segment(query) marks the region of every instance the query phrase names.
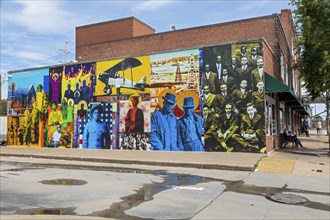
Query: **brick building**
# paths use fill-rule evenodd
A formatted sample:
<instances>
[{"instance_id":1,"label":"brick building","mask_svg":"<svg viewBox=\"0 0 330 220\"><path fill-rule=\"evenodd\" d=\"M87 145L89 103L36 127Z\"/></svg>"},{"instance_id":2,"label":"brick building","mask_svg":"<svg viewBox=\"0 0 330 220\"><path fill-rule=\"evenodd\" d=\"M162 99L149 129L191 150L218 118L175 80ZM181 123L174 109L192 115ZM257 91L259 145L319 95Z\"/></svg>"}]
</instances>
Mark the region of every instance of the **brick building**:
<instances>
[{"instance_id":1,"label":"brick building","mask_svg":"<svg viewBox=\"0 0 330 220\"><path fill-rule=\"evenodd\" d=\"M299 57L298 49L294 47L294 42L297 38L290 10L282 10L280 14L274 14L266 16L210 25L160 33L155 33L155 30L144 23L133 17L91 25L76 27L76 59L81 62L86 61L111 59L121 57L134 56L194 48L199 48L236 43L254 41L258 41L262 50L265 65L264 70L266 74L265 84L266 84L265 104L266 128L267 134L266 139L268 151L275 147L279 147L280 135L283 130L286 123L292 126L293 130L297 131L301 124L301 118L307 114L301 102L301 93L299 77L299 72L293 69L292 67Z\"/></svg>"},{"instance_id":2,"label":"brick building","mask_svg":"<svg viewBox=\"0 0 330 220\"><path fill-rule=\"evenodd\" d=\"M13 133L13 137L9 145L26 145L32 142L35 146L44 147L52 146L53 133L59 128L49 121L56 120L62 133L60 143L62 147L89 148L85 127L90 119L86 112L93 112L94 105L99 105L107 111L102 120L107 125L105 131L107 139L102 149L129 149L135 145L137 150L158 150L260 152L269 151L280 146L280 135L287 123L296 132L301 125L301 119L307 114L301 102L299 74L292 67L299 57L299 50L293 46L297 38L290 10L282 10L280 14L266 16L179 30L157 33L152 27L133 17L76 27L76 58L78 62L9 72L14 76L9 80L16 85L9 100L8 123L18 128L7 131ZM184 102L190 100L189 108L194 106L195 122L190 122L185 133L184 126L173 133L160 132L155 135L155 129L167 123L162 119L159 126L152 119L154 112L162 108L165 95L168 91L176 97L173 113L177 124L185 115ZM134 127L128 122L132 96L141 98L134 100L142 108L139 120L132 119ZM37 108L44 115L31 127L24 127L31 115L35 113ZM206 111L216 120L211 130L207 124ZM184 145L190 141L201 141L197 150ZM163 149L154 147L162 141L152 141L159 134L163 135ZM52 111L63 114L63 120L50 116ZM134 128L136 121L142 125L138 132L129 132ZM47 136L37 131L47 130ZM170 141L169 148L165 147L165 141ZM74 113L73 108L81 112ZM205 118L197 120L196 116ZM204 147L201 140L205 140ZM136 144L127 144L132 141Z\"/></svg>"}]
</instances>

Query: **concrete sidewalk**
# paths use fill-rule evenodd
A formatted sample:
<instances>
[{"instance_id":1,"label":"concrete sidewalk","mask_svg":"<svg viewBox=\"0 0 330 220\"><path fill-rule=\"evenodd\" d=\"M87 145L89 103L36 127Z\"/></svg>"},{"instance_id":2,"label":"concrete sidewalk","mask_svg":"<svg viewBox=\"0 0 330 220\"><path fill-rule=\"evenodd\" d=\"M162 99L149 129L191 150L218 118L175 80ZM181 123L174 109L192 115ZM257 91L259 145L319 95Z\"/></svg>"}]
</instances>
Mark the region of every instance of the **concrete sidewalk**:
<instances>
[{"instance_id":1,"label":"concrete sidewalk","mask_svg":"<svg viewBox=\"0 0 330 220\"><path fill-rule=\"evenodd\" d=\"M225 170L242 171L253 171L257 168L261 171L265 172L286 173L293 173L298 160L303 160L304 155L315 156L319 157L323 155L327 160L329 145L327 142L327 136L318 136L311 134L310 137L299 136L305 148L293 149L289 147L285 149L276 149L268 154L268 158L265 154L245 153L207 152L166 152L144 151L110 150L67 149L61 148L57 149L51 148L4 147L0 147L0 156L5 157L27 157L49 159L56 159L73 161L96 162L110 164L125 164L178 167Z\"/></svg>"},{"instance_id":2,"label":"concrete sidewalk","mask_svg":"<svg viewBox=\"0 0 330 220\"><path fill-rule=\"evenodd\" d=\"M297 137L301 140L301 142L304 147L302 148L299 147L298 150L296 147L293 151L290 144L284 149L278 149L278 151L284 152L288 152L298 154L302 154L314 156L329 155L330 151L328 139L328 136L325 135L319 136L316 135L316 132L312 131L310 131L310 135L311 136L307 137L303 135Z\"/></svg>"},{"instance_id":3,"label":"concrete sidewalk","mask_svg":"<svg viewBox=\"0 0 330 220\"><path fill-rule=\"evenodd\" d=\"M291 145L284 149L276 149L266 157L262 158L258 164L257 171L275 173L283 173L299 175L310 176L330 176L330 159L328 137L324 135L318 136L312 133L310 137L302 136L297 137L301 140L304 147L302 148L295 148L292 150Z\"/></svg>"},{"instance_id":4,"label":"concrete sidewalk","mask_svg":"<svg viewBox=\"0 0 330 220\"><path fill-rule=\"evenodd\" d=\"M0 156L5 157L31 157L36 158L69 160L74 161L97 162L105 163L128 164L143 165L166 166L184 167L206 169L234 170L235 171L253 171L257 164L265 154L247 153L206 152L166 152L144 151L111 150L99 150L77 149L70 149L38 148L15 147L12 146L8 147L0 147Z\"/></svg>"}]
</instances>

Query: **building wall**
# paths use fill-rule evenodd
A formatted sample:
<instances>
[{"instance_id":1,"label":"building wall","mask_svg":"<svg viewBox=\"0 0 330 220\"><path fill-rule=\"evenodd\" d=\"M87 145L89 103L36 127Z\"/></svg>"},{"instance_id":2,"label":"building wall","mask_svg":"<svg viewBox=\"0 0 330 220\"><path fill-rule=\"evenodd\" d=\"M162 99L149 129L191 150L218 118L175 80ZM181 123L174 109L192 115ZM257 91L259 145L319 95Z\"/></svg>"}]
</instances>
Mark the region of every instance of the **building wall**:
<instances>
[{"instance_id":1,"label":"building wall","mask_svg":"<svg viewBox=\"0 0 330 220\"><path fill-rule=\"evenodd\" d=\"M173 65L178 66L178 62L186 62L188 55L182 55L180 51L200 50L198 55L195 51L189 56L200 60L198 72L202 77L206 62L215 62L215 55L221 55L225 59L226 65L230 65L231 57L235 57L239 50L239 46L253 42L248 48L257 47L263 59L265 72L285 83L285 77L281 78L281 54L283 54L283 60L287 67L285 73L290 74L292 59L292 51L291 38L295 36L290 12L285 10L279 15L275 14L268 16L249 19L218 24L154 34L154 30L142 22L134 18L123 19L92 25L76 27L76 58L83 63L94 61L96 72L109 72L116 63L124 61L123 57L136 58L142 55L150 58L149 64L143 62L144 66L153 65L158 66L164 62L174 64L170 67L165 65L164 68L174 69ZM117 91L115 87L103 82L103 87L93 91L94 97L86 101L86 109L88 102L104 103L109 101L116 102L120 97L115 97ZM159 107L159 103L162 99L157 100L156 96L161 97L166 89L152 88L149 92L140 94L143 106L151 105L149 114ZM277 133L268 135L265 139L268 151L279 146L279 123L277 122ZM130 104L130 88L124 98L124 102L112 106L113 111L118 110L120 106L127 110ZM290 115L286 112L286 119L292 123L295 128L300 116L286 106L286 110L290 110ZM200 95L204 86L203 81L197 83L193 97ZM275 114L278 121L279 115L279 99L277 93L273 97L276 104ZM112 135L117 135L117 132L122 133L124 126L115 124ZM113 117L113 121L124 123L125 119L116 113ZM182 115L183 111L178 105L176 109L177 117ZM152 68L143 72L144 76L155 72ZM159 54L166 54L164 58L154 61L153 60ZM118 137L116 141L112 146L116 148L121 145ZM166 87L173 90L173 82L167 82ZM156 79L151 85L158 87L160 83ZM91 75L89 84L91 90L93 84ZM50 78L53 70L60 72L56 69L49 69ZM202 110L198 108L195 113L202 114ZM70 145L78 144L77 140L73 140ZM171 75L178 75L178 68ZM63 93L66 86L64 86L59 93ZM200 102L197 100L197 106L201 107ZM295 73L290 77L300 75ZM53 95L51 90L48 95ZM61 98L55 101L61 102ZM89 104L87 108L93 108ZM112 94L111 99L107 96ZM97 82L95 74L93 77ZM64 95L58 94L60 98ZM76 139L80 137L75 134ZM179 90L183 89L178 85ZM152 77L157 79L157 75ZM238 113L244 114L244 111Z\"/></svg>"},{"instance_id":2,"label":"building wall","mask_svg":"<svg viewBox=\"0 0 330 220\"><path fill-rule=\"evenodd\" d=\"M152 28L148 26L139 20L138 20L134 18L133 19L133 37L143 36L144 35L155 34L155 30Z\"/></svg>"},{"instance_id":3,"label":"building wall","mask_svg":"<svg viewBox=\"0 0 330 220\"><path fill-rule=\"evenodd\" d=\"M41 147L136 150L187 151L263 152L266 148L264 97L264 72L258 70L256 63L251 56L253 47L257 51L258 67L262 67L263 54L260 40L235 43L162 53L74 64L41 69L27 70L13 74L10 82L15 85L9 92L9 112L8 123L9 145L16 145ZM168 97L173 95L173 111L169 110L172 121L172 127L168 127L166 116L161 116ZM222 71L217 67L218 56L221 56ZM187 108L193 111L193 120L188 117ZM227 68L227 82L221 78ZM244 71L240 65L244 63L248 65ZM212 94L205 93L207 85ZM247 54L242 56L244 46ZM211 130L208 122L212 123ZM233 62L233 56L237 62Z\"/></svg>"},{"instance_id":4,"label":"building wall","mask_svg":"<svg viewBox=\"0 0 330 220\"><path fill-rule=\"evenodd\" d=\"M269 16L225 23L205 26L194 28L179 30L133 38L106 42L101 42L97 44L84 46L80 44L76 44L76 58L83 57L79 61L107 59L126 56L157 53L166 51L177 50L215 45L224 44L236 41L251 39L258 39L263 37L270 45L273 50L276 46L274 31L275 26L274 22L278 17L274 15ZM75 34L79 36L80 32Z\"/></svg>"},{"instance_id":5,"label":"building wall","mask_svg":"<svg viewBox=\"0 0 330 220\"><path fill-rule=\"evenodd\" d=\"M153 34L156 31L134 17L129 17L131 18L126 18L112 21L99 23L85 26L76 27L76 47L98 43L102 43L122 39L130 38L138 36ZM77 57L82 56L78 54Z\"/></svg>"}]
</instances>

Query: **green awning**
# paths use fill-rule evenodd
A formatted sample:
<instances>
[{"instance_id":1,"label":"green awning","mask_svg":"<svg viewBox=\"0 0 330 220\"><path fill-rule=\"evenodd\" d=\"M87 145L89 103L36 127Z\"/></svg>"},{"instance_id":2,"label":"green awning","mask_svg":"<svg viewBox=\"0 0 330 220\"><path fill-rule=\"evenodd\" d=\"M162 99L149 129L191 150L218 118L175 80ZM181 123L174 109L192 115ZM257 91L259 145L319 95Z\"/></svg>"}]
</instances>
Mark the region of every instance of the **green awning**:
<instances>
[{"instance_id":1,"label":"green awning","mask_svg":"<svg viewBox=\"0 0 330 220\"><path fill-rule=\"evenodd\" d=\"M279 96L280 101L285 101L286 105L287 105L301 113L303 115L309 115L308 113L302 104L299 100L294 91L288 86L277 79L273 77L266 73L265 74L265 89L266 93L277 93Z\"/></svg>"}]
</instances>

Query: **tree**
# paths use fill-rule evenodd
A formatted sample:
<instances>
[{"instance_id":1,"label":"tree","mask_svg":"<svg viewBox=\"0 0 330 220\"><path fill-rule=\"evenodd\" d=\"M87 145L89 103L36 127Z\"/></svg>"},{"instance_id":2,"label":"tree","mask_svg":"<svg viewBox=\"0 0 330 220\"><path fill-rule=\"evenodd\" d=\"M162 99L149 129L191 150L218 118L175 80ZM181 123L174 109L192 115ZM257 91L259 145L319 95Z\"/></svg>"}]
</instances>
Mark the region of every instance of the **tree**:
<instances>
[{"instance_id":1,"label":"tree","mask_svg":"<svg viewBox=\"0 0 330 220\"><path fill-rule=\"evenodd\" d=\"M298 39L297 44L301 49L301 56L296 66L299 70L302 78L305 82L306 89L314 99L321 96L325 96L325 99L327 111L327 120L329 140L330 140L329 127L329 113L330 91L330 31L329 27L330 21L330 0L291 0L291 4L297 8L293 12L297 30L298 32Z\"/></svg>"}]
</instances>

